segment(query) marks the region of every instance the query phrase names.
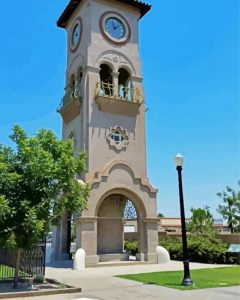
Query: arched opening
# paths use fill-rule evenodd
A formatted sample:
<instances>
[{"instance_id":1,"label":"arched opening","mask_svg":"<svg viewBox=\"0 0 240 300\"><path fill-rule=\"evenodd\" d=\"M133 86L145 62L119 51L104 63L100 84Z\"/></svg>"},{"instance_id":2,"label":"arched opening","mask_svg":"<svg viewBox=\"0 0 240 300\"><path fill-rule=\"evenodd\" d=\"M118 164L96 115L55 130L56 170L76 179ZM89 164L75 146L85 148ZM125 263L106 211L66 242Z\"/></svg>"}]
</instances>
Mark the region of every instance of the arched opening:
<instances>
[{"instance_id":1,"label":"arched opening","mask_svg":"<svg viewBox=\"0 0 240 300\"><path fill-rule=\"evenodd\" d=\"M75 135L73 131L72 130L68 137L69 140L71 140L74 147L75 149L76 145L76 140Z\"/></svg>"},{"instance_id":2,"label":"arched opening","mask_svg":"<svg viewBox=\"0 0 240 300\"><path fill-rule=\"evenodd\" d=\"M80 84L82 80L83 76L83 70L82 66L80 66L77 73L77 80L79 83Z\"/></svg>"},{"instance_id":3,"label":"arched opening","mask_svg":"<svg viewBox=\"0 0 240 300\"><path fill-rule=\"evenodd\" d=\"M72 89L74 89L76 83L75 78L75 74L72 74L70 78L69 87Z\"/></svg>"},{"instance_id":4,"label":"arched opening","mask_svg":"<svg viewBox=\"0 0 240 300\"><path fill-rule=\"evenodd\" d=\"M132 100L132 84L131 79L130 81L131 76L129 72L123 68L120 68L118 72L119 72L118 81L118 83L119 97L123 98L127 100Z\"/></svg>"},{"instance_id":5,"label":"arched opening","mask_svg":"<svg viewBox=\"0 0 240 300\"><path fill-rule=\"evenodd\" d=\"M104 94L110 96L114 95L113 94L113 84L112 73L112 69L106 64L101 64L100 67L100 75L101 89L102 89Z\"/></svg>"},{"instance_id":6,"label":"arched opening","mask_svg":"<svg viewBox=\"0 0 240 300\"><path fill-rule=\"evenodd\" d=\"M97 214L98 219L97 238L97 253L100 257L100 262L105 260L104 256L111 255L116 255L115 257L120 260L128 260L130 254L136 254L137 250L135 253L129 253L126 247L126 241L131 243L135 241L136 246L138 242L138 214L134 204L132 200L123 195L119 194L113 194L106 197L101 203L98 209ZM131 256L132 259L137 259L135 258Z\"/></svg>"}]
</instances>

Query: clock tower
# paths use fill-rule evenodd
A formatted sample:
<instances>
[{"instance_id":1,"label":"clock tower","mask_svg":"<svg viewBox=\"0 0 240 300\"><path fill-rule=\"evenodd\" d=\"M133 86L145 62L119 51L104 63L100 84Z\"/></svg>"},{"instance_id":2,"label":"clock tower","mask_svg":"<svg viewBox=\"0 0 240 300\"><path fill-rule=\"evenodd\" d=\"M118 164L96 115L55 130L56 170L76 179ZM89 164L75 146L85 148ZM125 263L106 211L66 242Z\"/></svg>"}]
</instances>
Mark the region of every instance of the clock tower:
<instances>
[{"instance_id":1,"label":"clock tower","mask_svg":"<svg viewBox=\"0 0 240 300\"><path fill-rule=\"evenodd\" d=\"M67 62L65 94L58 108L63 121L63 139L73 138L76 152L86 151L88 155L87 162L87 170L80 179L90 184L91 189L87 209L82 212L75 218L77 235L77 248L83 248L86 253L86 265L94 265L101 261L120 260L127 260L127 255L124 249L124 228L130 218L135 227L135 238L139 243L137 260L156 262L156 247L158 243L158 220L156 214L156 196L157 190L151 186L147 177L146 162L145 131L145 113L144 94L142 82L141 61L139 55L138 22L150 10L151 6L136 0L71 0L64 10L57 22L58 26L65 29L67 33ZM62 221L57 231L58 236L56 248L59 258L67 249L67 226L66 217Z\"/></svg>"}]
</instances>

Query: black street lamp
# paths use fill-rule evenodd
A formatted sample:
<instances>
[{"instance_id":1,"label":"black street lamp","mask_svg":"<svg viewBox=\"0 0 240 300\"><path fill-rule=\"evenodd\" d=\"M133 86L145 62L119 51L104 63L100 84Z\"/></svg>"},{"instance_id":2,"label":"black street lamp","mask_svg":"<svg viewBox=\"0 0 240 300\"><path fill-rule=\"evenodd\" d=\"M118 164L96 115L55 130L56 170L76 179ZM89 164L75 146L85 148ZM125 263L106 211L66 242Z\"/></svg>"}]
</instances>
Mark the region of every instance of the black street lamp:
<instances>
[{"instance_id":1,"label":"black street lamp","mask_svg":"<svg viewBox=\"0 0 240 300\"><path fill-rule=\"evenodd\" d=\"M180 206L181 218L182 238L183 256L184 276L181 285L185 286L189 286L193 285L193 281L191 279L189 266L189 262L187 246L186 225L185 221L184 200L183 196L182 177L182 173L183 157L181 154L177 154L175 158L175 163L178 174L179 192Z\"/></svg>"}]
</instances>

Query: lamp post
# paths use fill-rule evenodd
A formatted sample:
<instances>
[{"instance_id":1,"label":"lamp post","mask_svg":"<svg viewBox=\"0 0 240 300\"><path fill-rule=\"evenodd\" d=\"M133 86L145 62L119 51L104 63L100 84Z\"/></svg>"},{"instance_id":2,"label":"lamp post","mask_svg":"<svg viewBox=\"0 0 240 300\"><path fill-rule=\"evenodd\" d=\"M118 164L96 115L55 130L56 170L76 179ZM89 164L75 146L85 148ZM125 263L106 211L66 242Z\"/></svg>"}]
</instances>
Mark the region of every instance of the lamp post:
<instances>
[{"instance_id":1,"label":"lamp post","mask_svg":"<svg viewBox=\"0 0 240 300\"><path fill-rule=\"evenodd\" d=\"M186 225L185 221L184 200L183 196L182 177L182 173L183 157L181 154L177 154L175 158L175 163L178 174L179 194L180 206L181 218L182 238L183 256L184 276L181 285L185 286L189 286L193 285L193 281L191 279L189 266L189 262L187 246Z\"/></svg>"}]
</instances>

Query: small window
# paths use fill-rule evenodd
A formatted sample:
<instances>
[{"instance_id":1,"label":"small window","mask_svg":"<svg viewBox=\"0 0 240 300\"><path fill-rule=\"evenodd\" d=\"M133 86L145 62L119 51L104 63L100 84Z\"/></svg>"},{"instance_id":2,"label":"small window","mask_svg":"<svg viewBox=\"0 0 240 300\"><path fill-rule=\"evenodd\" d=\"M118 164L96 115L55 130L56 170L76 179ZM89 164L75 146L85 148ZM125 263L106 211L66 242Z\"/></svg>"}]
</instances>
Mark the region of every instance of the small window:
<instances>
[{"instance_id":1,"label":"small window","mask_svg":"<svg viewBox=\"0 0 240 300\"><path fill-rule=\"evenodd\" d=\"M118 131L116 131L111 137L113 141L117 144L120 144L124 139L120 132Z\"/></svg>"},{"instance_id":2,"label":"small window","mask_svg":"<svg viewBox=\"0 0 240 300\"><path fill-rule=\"evenodd\" d=\"M107 137L108 142L109 140L110 146L112 146L118 150L122 150L122 149L127 147L129 143L129 139L127 131L118 126L117 126L110 128L110 131Z\"/></svg>"}]
</instances>

